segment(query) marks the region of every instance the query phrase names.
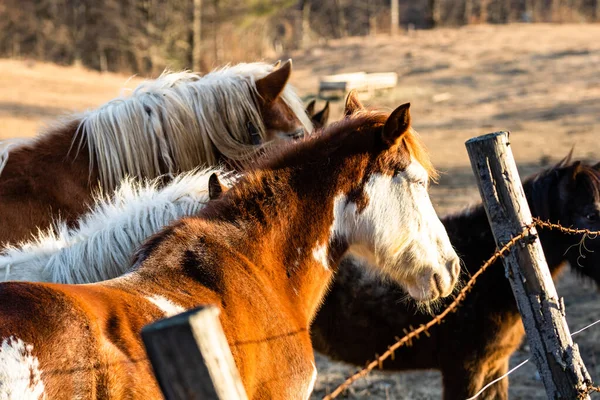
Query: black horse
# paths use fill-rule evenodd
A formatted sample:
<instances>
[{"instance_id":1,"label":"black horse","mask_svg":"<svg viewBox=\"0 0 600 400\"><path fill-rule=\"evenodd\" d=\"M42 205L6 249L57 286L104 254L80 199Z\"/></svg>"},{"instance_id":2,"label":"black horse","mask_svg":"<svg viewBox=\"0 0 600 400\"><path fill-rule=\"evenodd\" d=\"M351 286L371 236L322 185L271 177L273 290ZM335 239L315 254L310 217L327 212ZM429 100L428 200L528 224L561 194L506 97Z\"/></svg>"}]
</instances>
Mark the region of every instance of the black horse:
<instances>
[{"instance_id":1,"label":"black horse","mask_svg":"<svg viewBox=\"0 0 600 400\"><path fill-rule=\"evenodd\" d=\"M383 369L392 370L436 369L443 373L444 399L463 400L474 395L486 384L507 372L511 354L518 348L524 336L524 330L514 298L503 268L499 261L482 275L457 312L448 315L443 324L434 326L429 330L431 337L422 337L410 347L402 347L396 351L394 360L385 360ZM433 317L410 303L399 303L407 295L397 286L371 278L353 259L348 259L339 270L335 283L312 326L312 338L315 349L335 359L363 366L377 354L384 352L406 328L426 323ZM600 163L593 167L573 161L568 157L557 165L525 180L524 189L533 215L566 226L600 231ZM495 243L483 206L479 205L442 220L457 252L464 262L466 271L464 278L469 278L495 251ZM583 237L540 228L538 231L552 276L556 277L567 261L576 272L600 284L600 239L585 241L585 248L578 245ZM490 387L481 397L487 399L508 399L508 380L504 379ZM441 306L447 305L453 298L448 298Z\"/></svg>"}]
</instances>

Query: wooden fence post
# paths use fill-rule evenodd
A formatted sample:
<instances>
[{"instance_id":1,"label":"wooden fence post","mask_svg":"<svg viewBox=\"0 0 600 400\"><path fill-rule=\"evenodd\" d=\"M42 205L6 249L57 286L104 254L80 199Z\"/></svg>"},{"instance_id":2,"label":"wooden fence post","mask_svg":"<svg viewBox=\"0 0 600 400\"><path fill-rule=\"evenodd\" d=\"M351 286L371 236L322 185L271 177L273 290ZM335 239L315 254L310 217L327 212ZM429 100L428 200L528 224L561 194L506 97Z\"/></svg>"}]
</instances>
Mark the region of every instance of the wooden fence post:
<instances>
[{"instance_id":1,"label":"wooden fence post","mask_svg":"<svg viewBox=\"0 0 600 400\"><path fill-rule=\"evenodd\" d=\"M201 400L246 400L247 397L219 320L219 309L211 304L173 316L142 328L142 337L156 377L166 400Z\"/></svg>"},{"instance_id":2,"label":"wooden fence post","mask_svg":"<svg viewBox=\"0 0 600 400\"><path fill-rule=\"evenodd\" d=\"M530 237L512 247L509 253L502 259L520 312L534 360L543 382L549 399L589 399L588 395L582 396L592 381L581 359L577 345L573 343L566 321L564 303L557 295L536 230L532 228ZM526 225L532 224L532 218L509 143L509 132L498 132L470 139L466 142L466 146L479 189L498 248L502 247L513 237L521 233Z\"/></svg>"}]
</instances>

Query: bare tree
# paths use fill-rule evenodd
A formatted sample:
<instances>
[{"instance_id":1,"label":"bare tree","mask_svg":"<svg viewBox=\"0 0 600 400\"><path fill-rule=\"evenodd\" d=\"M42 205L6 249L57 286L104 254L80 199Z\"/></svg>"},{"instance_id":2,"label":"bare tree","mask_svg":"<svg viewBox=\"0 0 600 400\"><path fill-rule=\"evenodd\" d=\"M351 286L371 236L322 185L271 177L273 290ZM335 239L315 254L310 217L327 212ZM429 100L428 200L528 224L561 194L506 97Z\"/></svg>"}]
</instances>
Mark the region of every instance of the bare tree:
<instances>
[{"instance_id":1,"label":"bare tree","mask_svg":"<svg viewBox=\"0 0 600 400\"><path fill-rule=\"evenodd\" d=\"M392 36L397 35L398 33L399 26L400 22L399 0L391 0L391 4L390 17L391 15L390 24L390 32Z\"/></svg>"},{"instance_id":2,"label":"bare tree","mask_svg":"<svg viewBox=\"0 0 600 400\"><path fill-rule=\"evenodd\" d=\"M309 0L303 0L302 3L302 47L307 48L310 42L311 29L310 25L311 3Z\"/></svg>"},{"instance_id":3,"label":"bare tree","mask_svg":"<svg viewBox=\"0 0 600 400\"><path fill-rule=\"evenodd\" d=\"M561 5L561 0L552 0L551 11L552 21L555 22L562 22L561 12L561 8L562 4Z\"/></svg>"},{"instance_id":4,"label":"bare tree","mask_svg":"<svg viewBox=\"0 0 600 400\"><path fill-rule=\"evenodd\" d=\"M192 63L192 67L194 71L201 71L201 41L202 37L201 33L202 21L202 0L193 0L193 38Z\"/></svg>"},{"instance_id":5,"label":"bare tree","mask_svg":"<svg viewBox=\"0 0 600 400\"><path fill-rule=\"evenodd\" d=\"M473 0L465 0L465 9L464 20L466 24L469 24L473 22Z\"/></svg>"}]
</instances>

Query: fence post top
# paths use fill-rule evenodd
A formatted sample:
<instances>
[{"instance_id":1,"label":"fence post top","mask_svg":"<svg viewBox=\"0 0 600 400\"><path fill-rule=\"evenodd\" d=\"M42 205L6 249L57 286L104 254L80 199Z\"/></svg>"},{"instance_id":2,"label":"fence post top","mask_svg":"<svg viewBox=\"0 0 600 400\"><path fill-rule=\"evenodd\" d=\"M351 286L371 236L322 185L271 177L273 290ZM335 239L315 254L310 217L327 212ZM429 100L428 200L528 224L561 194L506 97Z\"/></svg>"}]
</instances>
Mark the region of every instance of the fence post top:
<instances>
[{"instance_id":1,"label":"fence post top","mask_svg":"<svg viewBox=\"0 0 600 400\"><path fill-rule=\"evenodd\" d=\"M466 141L465 144L467 145L478 142L493 140L497 138L497 137L504 136L509 137L510 133L509 131L497 131L499 132L495 132L487 134L486 134L472 138Z\"/></svg>"}]
</instances>

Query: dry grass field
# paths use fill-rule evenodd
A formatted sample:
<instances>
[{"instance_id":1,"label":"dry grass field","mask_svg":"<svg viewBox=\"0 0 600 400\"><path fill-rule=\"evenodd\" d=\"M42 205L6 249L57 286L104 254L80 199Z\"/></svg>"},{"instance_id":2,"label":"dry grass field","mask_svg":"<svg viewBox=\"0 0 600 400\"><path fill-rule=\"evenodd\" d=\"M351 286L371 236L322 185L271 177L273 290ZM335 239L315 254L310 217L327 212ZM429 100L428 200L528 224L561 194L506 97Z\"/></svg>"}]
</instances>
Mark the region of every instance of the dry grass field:
<instances>
[{"instance_id":1,"label":"dry grass field","mask_svg":"<svg viewBox=\"0 0 600 400\"><path fill-rule=\"evenodd\" d=\"M444 173L439 185L432 188L432 197L440 214L456 211L479 200L464 146L468 138L493 131L510 130L513 151L524 176L561 159L574 146L574 157L591 161L600 161L600 40L600 25L510 25L506 26L472 26L463 28L416 32L400 37L350 38L293 54L294 66L293 82L306 99L317 92L319 75L358 71L377 72L396 71L400 76L398 88L364 102L374 106L391 108L407 101L411 101L414 127L420 132L431 151L434 162ZM0 60L0 138L31 136L45 123L66 112L79 111L96 106L117 95L123 86L132 88L139 81L125 76L99 73L38 63L32 65L21 61ZM347 398L372 399L441 399L441 380L436 372L419 372L399 374L376 372L356 383L347 394ZM580 281L567 271L557 283L559 294L565 297L568 321L573 331L600 317L600 298L593 285ZM545 395L533 365L529 363L511 376L510 399L544 399ZM576 337L582 354L594 381L600 384L600 328L593 328ZM318 364L320 373L313 398L318 399L357 368L330 362L319 355ZM514 356L511 364L515 365L530 355L523 349ZM332 120L340 117L342 104L337 102L333 104Z\"/></svg>"}]
</instances>

